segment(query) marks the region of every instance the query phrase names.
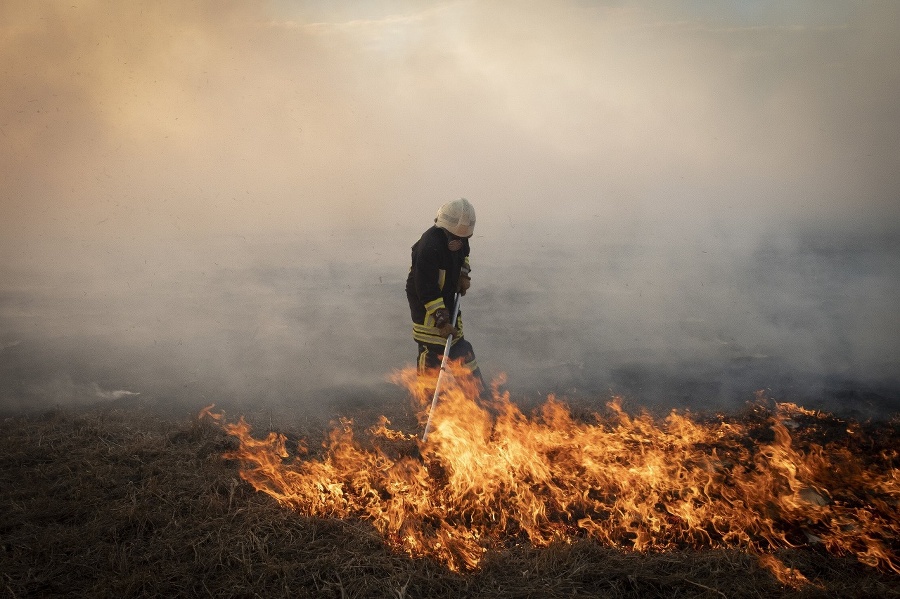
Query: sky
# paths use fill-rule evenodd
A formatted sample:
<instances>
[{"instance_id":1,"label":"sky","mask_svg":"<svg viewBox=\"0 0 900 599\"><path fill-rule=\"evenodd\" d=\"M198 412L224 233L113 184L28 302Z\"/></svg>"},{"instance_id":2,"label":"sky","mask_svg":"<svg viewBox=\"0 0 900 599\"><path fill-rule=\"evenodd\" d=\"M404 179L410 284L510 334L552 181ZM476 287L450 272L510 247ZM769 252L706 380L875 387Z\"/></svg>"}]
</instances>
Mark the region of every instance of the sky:
<instances>
[{"instance_id":1,"label":"sky","mask_svg":"<svg viewBox=\"0 0 900 599\"><path fill-rule=\"evenodd\" d=\"M132 348L173 336L183 323L154 331L171 298L148 301L147 289L198 294L214 275L218 302L230 301L221 272L296 267L295 277L320 276L306 300L320 310L353 283L342 264L368 271L367 284L403 285L410 246L445 201L464 196L474 203L479 219L473 246L491 287L471 304L491 311L490 324L508 304L501 285L532 302L511 320L545 314L544 330L571 336L581 315L600 315L599 332L628 355L596 357L630 364L643 350L637 336L665 340L656 350L671 358L684 343L673 331L720 346L728 325L742 331L747 356L762 355L753 344L797 339L784 318L808 332L795 356L832 339L827 360L817 353L815 370L885 375L898 365L882 356L898 349L895 291L900 203L900 4L892 1L518 1L215 1L143 2L7 0L0 5L0 250L6 279L3 347L26 347L31 337L75 344L140 322ZM503 369L516 370L499 358L509 332L500 327L482 344ZM406 326L401 290L398 308L372 336L389 344L388 327ZM606 308L591 304L600 282L583 283L588 268L617 286L602 292ZM702 317L692 311L700 284L715 287ZM291 326L275 304L268 304L266 326ZM44 292L55 317L29 312ZM348 295L342 300L370 323L378 319ZM175 312L188 321L202 320L182 302ZM828 292L810 316L809 295ZM548 341L570 363L577 352ZM81 290L81 313L66 313ZM197 341L195 360L212 361ZM214 337L220 319L200 327ZM838 346L854 358L835 362ZM215 372L233 371L234 355ZM223 309L223 318L249 315ZM627 284L641 296L621 295ZM95 316L111 309L118 319Z\"/></svg>"},{"instance_id":2,"label":"sky","mask_svg":"<svg viewBox=\"0 0 900 599\"><path fill-rule=\"evenodd\" d=\"M429 215L448 198L471 195L486 222L552 219L689 216L704 219L858 219L877 222L898 216L900 92L900 9L895 2L521 2L88 2L13 2L0 8L3 89L0 93L0 176L4 182L0 219L6 254L41 236L113 240L152 236L389 227L411 215Z\"/></svg>"}]
</instances>

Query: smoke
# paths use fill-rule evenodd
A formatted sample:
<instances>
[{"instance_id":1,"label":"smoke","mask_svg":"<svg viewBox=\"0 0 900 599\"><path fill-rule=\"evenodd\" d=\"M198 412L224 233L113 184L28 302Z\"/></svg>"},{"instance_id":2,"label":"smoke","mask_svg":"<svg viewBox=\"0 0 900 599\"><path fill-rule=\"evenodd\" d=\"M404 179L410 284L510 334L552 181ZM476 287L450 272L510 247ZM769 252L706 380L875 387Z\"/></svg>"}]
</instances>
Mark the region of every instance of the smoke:
<instances>
[{"instance_id":1,"label":"smoke","mask_svg":"<svg viewBox=\"0 0 900 599\"><path fill-rule=\"evenodd\" d=\"M488 378L507 373L514 397L527 403L553 393L597 407L617 393L630 405L655 409L736 410L761 390L773 398L842 413L871 416L896 412L900 382L897 378L900 236L871 237L809 231L767 235L749 250L711 239L705 244L643 241L598 226L567 238L551 238L535 230L523 234L473 237L473 287L462 303L467 335ZM190 409L212 402L240 409L261 409L331 418L345 409L381 403L406 405L405 393L386 382L387 374L414 362L415 350L403 289L413 233L404 242L356 232L318 245L303 238L233 239L161 250L158 257L105 256L84 261L94 267L74 270L69 262L57 273L5 272L2 285L0 397L4 411L114 402Z\"/></svg>"},{"instance_id":2,"label":"smoke","mask_svg":"<svg viewBox=\"0 0 900 599\"><path fill-rule=\"evenodd\" d=\"M633 404L661 409L734 410L760 391L779 400L790 400L838 412L883 413L897 409L897 293L900 289L900 237L896 232L874 235L872 231L824 230L789 225L742 242L739 234L724 231L704 239L638 238L598 225L549 244L519 243L515 251L522 258L483 274L490 287L469 299L476 317L488 313L481 339L479 362L507 365L511 386L538 399L547 393L598 398L620 393Z\"/></svg>"},{"instance_id":3,"label":"smoke","mask_svg":"<svg viewBox=\"0 0 900 599\"><path fill-rule=\"evenodd\" d=\"M891 3L760 3L713 7L681 2L523 2L513 11L480 2L282 3L118 3L97 1L71 3L7 2L0 8L0 200L0 403L5 410L99 401L308 406L315 397L395 397L383 377L414 358L403 288L411 245L430 223L439 204L462 195L473 201L479 216L473 245L474 288L463 304L468 334L487 373L508 372L511 388L524 397L552 392L597 398L620 392L639 405L731 409L759 390L834 407L891 411L897 403L900 140L898 8Z\"/></svg>"}]
</instances>

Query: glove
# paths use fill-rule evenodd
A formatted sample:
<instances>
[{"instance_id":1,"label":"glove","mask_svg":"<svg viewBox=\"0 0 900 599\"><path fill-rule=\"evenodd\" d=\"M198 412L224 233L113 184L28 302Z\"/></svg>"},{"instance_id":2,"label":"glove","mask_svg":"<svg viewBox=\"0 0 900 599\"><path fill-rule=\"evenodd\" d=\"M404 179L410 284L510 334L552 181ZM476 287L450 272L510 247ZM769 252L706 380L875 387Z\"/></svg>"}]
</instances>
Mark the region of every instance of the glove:
<instances>
[{"instance_id":1,"label":"glove","mask_svg":"<svg viewBox=\"0 0 900 599\"><path fill-rule=\"evenodd\" d=\"M440 336L446 338L452 335L454 337L458 336L458 330L449 323L439 329Z\"/></svg>"},{"instance_id":2,"label":"glove","mask_svg":"<svg viewBox=\"0 0 900 599\"><path fill-rule=\"evenodd\" d=\"M471 285L471 280L468 276L462 275L459 280L459 284L458 289L460 295L465 296L467 291Z\"/></svg>"},{"instance_id":3,"label":"glove","mask_svg":"<svg viewBox=\"0 0 900 599\"><path fill-rule=\"evenodd\" d=\"M435 322L435 326L439 331L440 336L445 338L451 335L456 335L456 330L450 322L450 314L448 310L444 308L442 308L435 311L434 316Z\"/></svg>"},{"instance_id":4,"label":"glove","mask_svg":"<svg viewBox=\"0 0 900 599\"><path fill-rule=\"evenodd\" d=\"M434 320L435 322L434 327L441 328L450 323L450 315L449 311L445 308L438 308L434 313Z\"/></svg>"}]
</instances>

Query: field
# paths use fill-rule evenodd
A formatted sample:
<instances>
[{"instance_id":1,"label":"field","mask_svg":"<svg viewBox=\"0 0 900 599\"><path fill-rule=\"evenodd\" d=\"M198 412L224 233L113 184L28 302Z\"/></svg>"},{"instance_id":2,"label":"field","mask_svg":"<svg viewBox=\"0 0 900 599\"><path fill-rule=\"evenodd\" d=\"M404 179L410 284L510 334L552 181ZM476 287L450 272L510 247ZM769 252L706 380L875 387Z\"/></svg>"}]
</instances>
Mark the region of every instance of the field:
<instances>
[{"instance_id":1,"label":"field","mask_svg":"<svg viewBox=\"0 0 900 599\"><path fill-rule=\"evenodd\" d=\"M176 596L251 597L617 597L900 597L900 577L863 565L852 556L838 557L813 546L777 550L778 560L806 576L808 585L782 585L756 556L737 550L686 550L640 553L583 539L538 549L519 543L488 553L476 570L458 573L429 558L412 558L390 547L373 527L360 519L304 518L240 479L238 462L222 458L238 444L215 423L188 415L176 419L146 411L109 408L45 413L5 418L0 427L0 590L7 597L93 596L98 597ZM895 422L863 425L867 440L896 450L900 434ZM321 439L323 430L291 430L286 434ZM264 433L264 416L255 421Z\"/></svg>"}]
</instances>

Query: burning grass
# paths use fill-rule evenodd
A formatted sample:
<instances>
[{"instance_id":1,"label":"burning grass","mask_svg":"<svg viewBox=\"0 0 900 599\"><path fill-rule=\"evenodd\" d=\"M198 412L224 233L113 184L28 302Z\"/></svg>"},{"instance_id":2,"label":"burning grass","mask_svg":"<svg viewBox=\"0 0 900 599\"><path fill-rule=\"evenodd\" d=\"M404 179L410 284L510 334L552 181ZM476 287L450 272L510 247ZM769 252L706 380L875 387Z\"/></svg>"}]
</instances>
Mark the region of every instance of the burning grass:
<instances>
[{"instance_id":1,"label":"burning grass","mask_svg":"<svg viewBox=\"0 0 900 599\"><path fill-rule=\"evenodd\" d=\"M692 544L685 535L660 546L635 547L640 534L623 529L611 541L578 528L578 520L605 521L583 507L568 506L569 516L557 520L563 533L575 521L571 536L551 535L536 543L512 515L492 528L504 534L479 545L477 564L449 562L441 553L414 552L368 515L357 511L344 515L315 512L298 501L258 492L243 479L255 479L253 464L238 456L252 437L238 438L209 419L175 422L144 414L114 411L77 414L56 412L37 417L7 418L0 425L0 595L15 597L95 596L106 597L167 596L266 597L723 597L900 597L900 576L882 563L862 564L855 553L832 550L825 540L813 541L808 534L824 538L821 521L780 519L772 526L795 546L760 540L756 546L737 543ZM779 446L775 417L791 438L790 448L801 456L817 455L811 448L840 451L843 460L831 465L834 481L887 467L884 455L896 455L900 434L897 423L859 424L802 411L781 415L759 406L738 417L716 419L705 424L740 428L741 434L725 435L705 449L717 449L727 471L743 462L741 451L770 456L762 448ZM300 443L322 431L273 431L278 467L290 469L319 468L340 457L334 443L353 433L357 450L415 471L436 493L451 483L454 466L442 452L449 431L443 417L436 422L432 446L423 448L423 463L407 457L410 439L384 425L365 436L346 421L326 438L326 447ZM847 483L830 489L797 471L805 486L814 490L827 507L837 504L896 515L898 497L871 479L866 491ZM780 581L760 555L769 556L809 582L793 586ZM445 518L454 527L477 524L482 515L448 511ZM603 431L625 420L643 426L652 420L615 413ZM891 531L878 533L884 550L896 555L897 537ZM623 459L641 455L641 439L634 439ZM741 441L732 458L723 450L733 438ZM487 501L485 505L515 513L513 505ZM585 418L572 418L577 426L599 426ZM806 491L807 503L818 504L820 499Z\"/></svg>"}]
</instances>

